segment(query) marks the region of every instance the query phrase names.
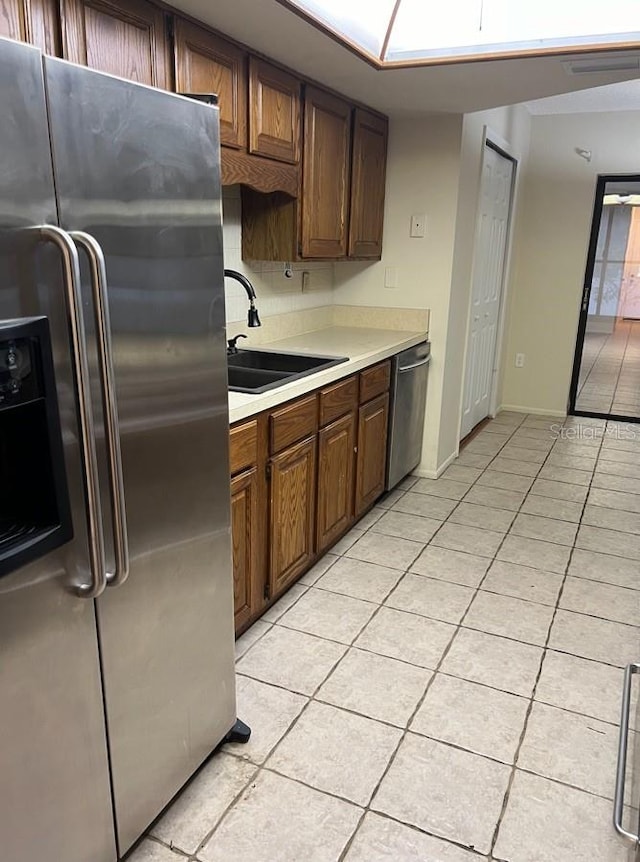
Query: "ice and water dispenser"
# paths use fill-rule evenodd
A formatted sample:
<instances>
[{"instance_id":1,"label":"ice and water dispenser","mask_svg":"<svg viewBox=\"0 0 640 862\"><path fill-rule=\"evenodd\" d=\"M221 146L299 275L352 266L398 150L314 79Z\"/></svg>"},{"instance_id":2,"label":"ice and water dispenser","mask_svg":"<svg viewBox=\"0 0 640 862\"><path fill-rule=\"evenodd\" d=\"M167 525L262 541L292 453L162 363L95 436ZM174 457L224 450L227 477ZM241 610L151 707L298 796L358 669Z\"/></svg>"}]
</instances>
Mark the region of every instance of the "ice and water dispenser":
<instances>
[{"instance_id":1,"label":"ice and water dispenser","mask_svg":"<svg viewBox=\"0 0 640 862\"><path fill-rule=\"evenodd\" d=\"M48 321L43 317L0 321L0 577L60 546L72 537L72 527Z\"/></svg>"}]
</instances>

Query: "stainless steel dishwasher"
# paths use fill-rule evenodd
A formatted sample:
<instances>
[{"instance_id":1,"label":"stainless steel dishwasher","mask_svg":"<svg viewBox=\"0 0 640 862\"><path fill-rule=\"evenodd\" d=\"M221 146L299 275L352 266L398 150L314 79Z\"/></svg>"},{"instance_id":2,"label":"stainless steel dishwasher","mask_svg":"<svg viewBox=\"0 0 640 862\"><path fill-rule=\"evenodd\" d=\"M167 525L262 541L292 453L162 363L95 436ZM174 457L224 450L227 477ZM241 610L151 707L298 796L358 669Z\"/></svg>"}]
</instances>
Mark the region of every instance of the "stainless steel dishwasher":
<instances>
[{"instance_id":1,"label":"stainless steel dishwasher","mask_svg":"<svg viewBox=\"0 0 640 862\"><path fill-rule=\"evenodd\" d=\"M428 369L430 358L430 344L427 340L392 357L392 371L386 482L385 489L390 490L419 464L421 455L425 415Z\"/></svg>"}]
</instances>

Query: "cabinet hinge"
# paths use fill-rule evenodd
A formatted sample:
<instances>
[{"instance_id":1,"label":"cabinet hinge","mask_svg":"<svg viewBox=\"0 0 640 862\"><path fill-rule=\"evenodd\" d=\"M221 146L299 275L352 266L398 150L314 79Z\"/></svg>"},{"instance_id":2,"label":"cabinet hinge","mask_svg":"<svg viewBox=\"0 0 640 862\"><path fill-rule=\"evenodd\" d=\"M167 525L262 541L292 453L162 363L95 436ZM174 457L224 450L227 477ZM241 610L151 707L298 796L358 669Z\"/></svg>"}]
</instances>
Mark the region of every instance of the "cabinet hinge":
<instances>
[{"instance_id":1,"label":"cabinet hinge","mask_svg":"<svg viewBox=\"0 0 640 862\"><path fill-rule=\"evenodd\" d=\"M265 471L266 479L269 480L271 479L271 475L272 471L271 464L267 464L265 467Z\"/></svg>"},{"instance_id":2,"label":"cabinet hinge","mask_svg":"<svg viewBox=\"0 0 640 862\"><path fill-rule=\"evenodd\" d=\"M268 601L271 597L271 591L270 584L267 582L264 587L264 599Z\"/></svg>"}]
</instances>

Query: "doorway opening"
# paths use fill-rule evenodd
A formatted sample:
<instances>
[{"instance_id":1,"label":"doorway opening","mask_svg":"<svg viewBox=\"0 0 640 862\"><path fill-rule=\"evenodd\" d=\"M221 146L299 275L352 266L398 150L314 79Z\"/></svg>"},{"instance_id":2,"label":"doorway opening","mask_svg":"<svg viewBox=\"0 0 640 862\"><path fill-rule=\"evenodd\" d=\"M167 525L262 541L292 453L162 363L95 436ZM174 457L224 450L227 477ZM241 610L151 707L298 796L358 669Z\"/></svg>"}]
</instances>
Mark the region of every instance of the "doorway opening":
<instances>
[{"instance_id":1,"label":"doorway opening","mask_svg":"<svg viewBox=\"0 0 640 862\"><path fill-rule=\"evenodd\" d=\"M460 439L467 437L472 430L495 410L495 388L502 299L509 245L512 202L516 165L516 161L497 145L487 138L484 146L480 195L475 242L470 312L460 432Z\"/></svg>"},{"instance_id":2,"label":"doorway opening","mask_svg":"<svg viewBox=\"0 0 640 862\"><path fill-rule=\"evenodd\" d=\"M598 177L591 233L569 399L569 414L640 422L640 175L604 175Z\"/></svg>"}]
</instances>

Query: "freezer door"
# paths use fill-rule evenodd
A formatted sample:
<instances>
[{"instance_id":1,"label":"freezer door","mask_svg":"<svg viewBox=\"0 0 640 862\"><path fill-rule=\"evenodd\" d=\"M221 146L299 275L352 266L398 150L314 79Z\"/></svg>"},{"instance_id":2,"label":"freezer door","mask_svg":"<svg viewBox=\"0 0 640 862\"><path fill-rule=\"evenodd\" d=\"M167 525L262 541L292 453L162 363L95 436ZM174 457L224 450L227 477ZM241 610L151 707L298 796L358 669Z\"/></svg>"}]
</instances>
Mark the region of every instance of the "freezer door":
<instances>
[{"instance_id":1,"label":"freezer door","mask_svg":"<svg viewBox=\"0 0 640 862\"><path fill-rule=\"evenodd\" d=\"M40 245L30 226L57 223L44 94L41 56L37 49L0 39L0 319L46 315L49 321L74 535L72 541L0 579L0 857L15 862L58 859L67 862L112 862L116 856L110 794L94 602L74 595L73 587L88 578L88 557L85 524L85 501L79 445L76 397L65 311L64 286L59 251L49 244ZM10 499L3 495L1 512L10 514ZM0 461L12 453L0 450Z\"/></svg>"},{"instance_id":2,"label":"freezer door","mask_svg":"<svg viewBox=\"0 0 640 862\"><path fill-rule=\"evenodd\" d=\"M108 588L97 604L119 850L123 854L227 733L235 721L235 690L233 660L233 614L229 498L227 381L225 348L222 240L217 108L51 59L45 60L53 154L61 223L67 230L85 230L97 240L105 254L130 564L128 579L121 586ZM105 524L108 555L113 556L110 525Z\"/></svg>"}]
</instances>

